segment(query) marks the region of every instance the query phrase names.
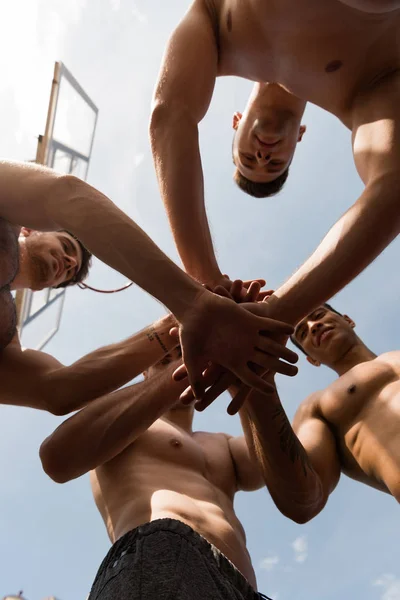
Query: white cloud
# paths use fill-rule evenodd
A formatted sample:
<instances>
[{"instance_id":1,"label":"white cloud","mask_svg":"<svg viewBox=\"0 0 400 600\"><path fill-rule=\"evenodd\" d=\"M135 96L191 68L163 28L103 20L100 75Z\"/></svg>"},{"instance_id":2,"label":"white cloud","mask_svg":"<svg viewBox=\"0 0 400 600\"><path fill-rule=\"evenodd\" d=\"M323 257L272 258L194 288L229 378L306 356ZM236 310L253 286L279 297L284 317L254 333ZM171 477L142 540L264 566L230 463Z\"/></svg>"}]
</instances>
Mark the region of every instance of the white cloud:
<instances>
[{"instance_id":1,"label":"white cloud","mask_svg":"<svg viewBox=\"0 0 400 600\"><path fill-rule=\"evenodd\" d=\"M383 595L381 596L381 600L400 600L400 578L399 578L392 574L385 574L373 582L373 585L384 588Z\"/></svg>"},{"instance_id":2,"label":"white cloud","mask_svg":"<svg viewBox=\"0 0 400 600\"><path fill-rule=\"evenodd\" d=\"M269 556L263 559L260 563L260 568L265 570L268 571L272 571L280 561L279 557L276 555L272 555L274 556Z\"/></svg>"},{"instance_id":3,"label":"white cloud","mask_svg":"<svg viewBox=\"0 0 400 600\"><path fill-rule=\"evenodd\" d=\"M295 553L295 561L299 563L304 563L308 556L308 544L306 536L302 536L295 539L291 545Z\"/></svg>"},{"instance_id":4,"label":"white cloud","mask_svg":"<svg viewBox=\"0 0 400 600\"><path fill-rule=\"evenodd\" d=\"M147 17L139 8L134 1L133 3L132 1L132 7L131 11L133 16L142 24L144 24L148 22L148 18Z\"/></svg>"},{"instance_id":5,"label":"white cloud","mask_svg":"<svg viewBox=\"0 0 400 600\"><path fill-rule=\"evenodd\" d=\"M121 0L110 0L111 7L113 11L119 11L121 4Z\"/></svg>"}]
</instances>

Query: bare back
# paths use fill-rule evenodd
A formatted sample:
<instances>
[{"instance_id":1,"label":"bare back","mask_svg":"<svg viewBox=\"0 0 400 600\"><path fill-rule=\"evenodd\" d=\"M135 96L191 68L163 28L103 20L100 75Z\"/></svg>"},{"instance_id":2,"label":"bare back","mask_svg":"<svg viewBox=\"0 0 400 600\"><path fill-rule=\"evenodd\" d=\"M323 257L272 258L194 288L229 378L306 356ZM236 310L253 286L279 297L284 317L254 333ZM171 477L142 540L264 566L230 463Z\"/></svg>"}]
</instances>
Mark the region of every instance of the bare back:
<instances>
[{"instance_id":1,"label":"bare back","mask_svg":"<svg viewBox=\"0 0 400 600\"><path fill-rule=\"evenodd\" d=\"M359 364L337 380L322 393L314 408L314 413L328 423L336 439L342 471L351 477L390 493L400 502L400 351L384 353L374 360Z\"/></svg>"},{"instance_id":2,"label":"bare back","mask_svg":"<svg viewBox=\"0 0 400 600\"><path fill-rule=\"evenodd\" d=\"M218 41L219 55L219 75L234 75L257 81L277 81L297 96L314 103L338 116L347 126L351 127L351 108L356 97L384 76L400 68L400 10L379 14L369 14L347 6L338 0L244 0L214 0L207 3Z\"/></svg>"},{"instance_id":3,"label":"bare back","mask_svg":"<svg viewBox=\"0 0 400 600\"><path fill-rule=\"evenodd\" d=\"M141 524L163 518L175 518L187 524L213 544L237 567L252 585L256 587L255 576L247 549L244 530L234 512L233 501L237 486L235 470L226 435L196 432L191 435L166 419L159 419L148 430L116 457L91 473L92 488L97 506L102 515L112 542Z\"/></svg>"}]
</instances>

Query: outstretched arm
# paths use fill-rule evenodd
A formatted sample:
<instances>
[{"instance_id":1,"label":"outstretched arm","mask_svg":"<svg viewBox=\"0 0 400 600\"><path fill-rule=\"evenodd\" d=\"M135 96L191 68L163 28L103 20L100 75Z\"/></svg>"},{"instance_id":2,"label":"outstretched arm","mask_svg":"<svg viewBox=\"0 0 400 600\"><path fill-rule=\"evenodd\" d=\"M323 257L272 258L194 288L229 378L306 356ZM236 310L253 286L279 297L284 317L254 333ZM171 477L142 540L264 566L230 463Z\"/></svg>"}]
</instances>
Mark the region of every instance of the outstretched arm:
<instances>
[{"instance_id":1,"label":"outstretched arm","mask_svg":"<svg viewBox=\"0 0 400 600\"><path fill-rule=\"evenodd\" d=\"M353 112L353 152L357 169L366 187L360 198L333 227L314 253L305 263L269 300L270 317L283 319L294 324L319 305L329 299L351 281L377 257L400 232L400 75L385 79L377 88L357 100Z\"/></svg>"},{"instance_id":2,"label":"outstretched arm","mask_svg":"<svg viewBox=\"0 0 400 600\"><path fill-rule=\"evenodd\" d=\"M22 350L17 338L2 352L0 363L0 403L43 409L57 415L64 415L80 408L92 401L122 386L153 364L163 358L177 343L169 335L169 330L176 323L171 315L168 315L124 341L101 348L88 354L69 366L65 366L48 354L32 350Z\"/></svg>"},{"instance_id":3,"label":"outstretched arm","mask_svg":"<svg viewBox=\"0 0 400 600\"><path fill-rule=\"evenodd\" d=\"M150 134L154 160L160 188L178 250L187 272L196 279L211 286L217 285L222 278L215 256L205 208L203 177L198 136L198 124L207 112L212 96L218 65L218 50L215 30L208 3L203 0L195 0L168 42L154 96L150 128Z\"/></svg>"},{"instance_id":4,"label":"outstretched arm","mask_svg":"<svg viewBox=\"0 0 400 600\"><path fill-rule=\"evenodd\" d=\"M68 419L57 428L41 445L40 456L44 471L56 482L63 483L78 477L110 460L120 453L138 437L143 433L176 402L183 385L171 381L172 367L150 379L105 396Z\"/></svg>"},{"instance_id":5,"label":"outstretched arm","mask_svg":"<svg viewBox=\"0 0 400 600\"><path fill-rule=\"evenodd\" d=\"M78 178L68 175L62 175L44 167L30 163L19 163L0 161L0 216L13 225L22 225L39 230L55 230L66 229L75 235L101 260L127 277L167 306L179 318L202 290L200 285L191 279L158 248L140 227L99 191Z\"/></svg>"},{"instance_id":6,"label":"outstretched arm","mask_svg":"<svg viewBox=\"0 0 400 600\"><path fill-rule=\"evenodd\" d=\"M340 471L334 439L328 427L322 420L313 417L311 407L314 403L313 398L308 399L296 416L295 425L298 437L290 424L277 393L267 398L253 390L249 394L240 414L247 444L251 454L261 469L264 481L276 505L283 514L298 523L305 523L319 513L325 505L329 495L336 485L340 475ZM273 378L269 376L271 383Z\"/></svg>"}]
</instances>

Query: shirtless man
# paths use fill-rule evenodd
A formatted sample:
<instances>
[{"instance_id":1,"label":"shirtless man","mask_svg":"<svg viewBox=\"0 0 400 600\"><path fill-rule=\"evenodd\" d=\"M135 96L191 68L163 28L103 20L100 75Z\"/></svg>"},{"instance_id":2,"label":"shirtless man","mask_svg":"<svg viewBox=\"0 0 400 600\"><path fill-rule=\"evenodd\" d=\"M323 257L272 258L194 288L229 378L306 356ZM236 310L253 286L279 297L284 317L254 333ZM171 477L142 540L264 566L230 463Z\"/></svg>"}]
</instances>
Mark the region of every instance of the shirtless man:
<instances>
[{"instance_id":1,"label":"shirtless man","mask_svg":"<svg viewBox=\"0 0 400 600\"><path fill-rule=\"evenodd\" d=\"M312 256L268 301L266 314L294 324L349 283L398 235L400 224L400 175L398 166L400 161L400 0L218 0L195 0L168 43L154 97L150 127L152 148L161 191L178 249L187 272L201 282L214 287L219 284L229 288L231 281L223 276L215 257L204 204L203 180L198 140L198 124L206 114L212 95L216 77L229 75L272 84L256 86L258 100L240 121L234 143L235 162L242 175L255 182L271 181L281 176L288 167L301 132L301 120L307 99L335 115L352 131L355 165L365 185L364 193L330 231ZM257 130L257 119L265 119Z\"/></svg>"},{"instance_id":2,"label":"shirtless man","mask_svg":"<svg viewBox=\"0 0 400 600\"><path fill-rule=\"evenodd\" d=\"M41 446L40 454L44 470L55 481L63 483L90 471L94 496L107 528L113 546L101 566L91 591L90 600L166 598L198 600L213 599L257 599L255 575L246 546L245 533L234 511L233 504L235 493L240 490L257 490L264 484L255 459L251 458L244 437L233 437L223 433L215 434L192 430L194 405L183 405L178 399L186 384L172 380L172 373L179 364L177 348L164 360L148 369L143 382L116 392L90 405L63 423ZM291 351L287 350L287 360Z\"/></svg>"},{"instance_id":3,"label":"shirtless man","mask_svg":"<svg viewBox=\"0 0 400 600\"><path fill-rule=\"evenodd\" d=\"M391 495L400 503L400 351L393 351L376 356L354 332L355 322L346 315L338 313L326 303L318 308L298 323L292 340L307 354L307 361L316 366L325 365L336 371L339 378L325 389L310 395L300 406L295 416L292 429L281 404L277 392L265 402L265 396L254 391L250 392L242 409L250 422L254 446L259 449L258 458L266 484L275 503L283 514L299 523L307 522L321 511L338 482L341 472L352 478ZM254 412L260 404L265 408L261 420Z\"/></svg>"},{"instance_id":4,"label":"shirtless man","mask_svg":"<svg viewBox=\"0 0 400 600\"><path fill-rule=\"evenodd\" d=\"M185 363L188 368L190 382L200 398L204 392L202 373L209 360L230 369L242 380L268 393L272 388L248 366L250 362L268 368L284 348L275 344L272 352L271 340L261 335L261 331L289 333L294 329L275 320L262 317L266 307L250 303L244 308L227 299L214 295L192 279L167 258L139 227L105 196L78 178L61 174L31 163L27 164L0 162L0 363L3 358L1 352L15 336L15 309L10 290L10 285L18 273L19 250L16 235L22 225L38 231L68 230L100 259L129 278L166 305L175 316L180 324L180 337ZM240 344L233 341L240 339Z\"/></svg>"},{"instance_id":5,"label":"shirtless man","mask_svg":"<svg viewBox=\"0 0 400 600\"><path fill-rule=\"evenodd\" d=\"M0 363L0 404L7 404L45 410L55 415L65 415L82 407L102 396L115 390L124 385L141 373L149 362L159 360L177 343L169 334L170 329L176 326L176 322L172 315L168 315L127 339L96 350L82 357L69 366L65 366L54 357L44 352L27 349L22 349L17 335L2 353Z\"/></svg>"}]
</instances>

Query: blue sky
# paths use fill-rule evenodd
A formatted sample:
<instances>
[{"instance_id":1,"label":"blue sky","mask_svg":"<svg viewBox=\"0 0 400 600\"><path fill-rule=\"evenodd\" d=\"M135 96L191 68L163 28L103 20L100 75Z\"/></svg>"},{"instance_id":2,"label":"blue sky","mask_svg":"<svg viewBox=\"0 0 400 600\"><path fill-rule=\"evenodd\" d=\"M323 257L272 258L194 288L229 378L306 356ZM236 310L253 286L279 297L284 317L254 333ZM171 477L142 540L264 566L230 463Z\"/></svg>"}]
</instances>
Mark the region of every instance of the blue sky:
<instances>
[{"instance_id":1,"label":"blue sky","mask_svg":"<svg viewBox=\"0 0 400 600\"><path fill-rule=\"evenodd\" d=\"M147 134L150 101L165 42L189 4L187 0L172 0L167 3L150 0L16 0L3 4L0 25L0 108L0 156L15 159L32 159L35 154L35 136L43 132L54 60L62 60L101 109L88 180L129 213L174 260L178 259L157 188ZM312 251L332 223L354 202L362 187L352 162L349 133L335 118L310 105L303 120L309 128L298 149L285 190L276 199L256 200L241 194L232 183L231 140L231 115L244 107L252 83L228 78L218 81L211 108L200 129L208 213L221 268L233 278L265 277L272 288L281 284ZM237 495L236 508L248 535L248 545L256 569L260 590L278 600L331 600L335 599L400 600L400 573L398 565L398 541L400 533L398 506L392 498L343 477L323 513L307 525L296 525L280 514L265 491ZM0 407L0 595L23 589L28 600L39 600L54 593L60 600L84 600L109 543L104 528L91 497L88 476L60 487L49 480L41 470L37 447L61 420L26 408ZM68 291L61 329L46 349L67 365L94 348L125 338L160 316L164 308L136 287L117 296L103 296L80 290ZM355 319L358 333L376 353L399 348L399 313L400 283L397 258L400 248L398 239L355 281L332 302ZM315 369L301 359L299 376L291 380L279 378L280 395L290 418L306 395L329 384L335 376L325 368ZM198 428L240 434L239 419L226 416L227 398L222 398L197 419ZM126 279L97 262L90 276L91 283L110 287Z\"/></svg>"}]
</instances>

